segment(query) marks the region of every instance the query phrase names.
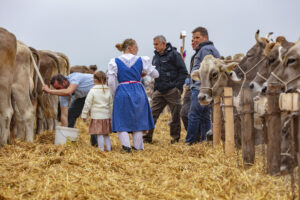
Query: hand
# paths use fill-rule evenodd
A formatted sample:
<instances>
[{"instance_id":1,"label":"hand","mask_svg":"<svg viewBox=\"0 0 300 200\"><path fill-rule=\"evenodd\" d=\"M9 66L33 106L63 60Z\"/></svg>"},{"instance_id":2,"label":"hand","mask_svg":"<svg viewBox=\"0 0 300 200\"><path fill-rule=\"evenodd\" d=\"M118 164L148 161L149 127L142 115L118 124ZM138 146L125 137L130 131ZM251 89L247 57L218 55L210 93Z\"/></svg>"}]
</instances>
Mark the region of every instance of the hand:
<instances>
[{"instance_id":1,"label":"hand","mask_svg":"<svg viewBox=\"0 0 300 200\"><path fill-rule=\"evenodd\" d=\"M85 118L80 118L85 122L88 120Z\"/></svg>"},{"instance_id":2,"label":"hand","mask_svg":"<svg viewBox=\"0 0 300 200\"><path fill-rule=\"evenodd\" d=\"M43 85L42 88L42 90L46 92L46 93L50 93L50 89L47 85Z\"/></svg>"}]
</instances>

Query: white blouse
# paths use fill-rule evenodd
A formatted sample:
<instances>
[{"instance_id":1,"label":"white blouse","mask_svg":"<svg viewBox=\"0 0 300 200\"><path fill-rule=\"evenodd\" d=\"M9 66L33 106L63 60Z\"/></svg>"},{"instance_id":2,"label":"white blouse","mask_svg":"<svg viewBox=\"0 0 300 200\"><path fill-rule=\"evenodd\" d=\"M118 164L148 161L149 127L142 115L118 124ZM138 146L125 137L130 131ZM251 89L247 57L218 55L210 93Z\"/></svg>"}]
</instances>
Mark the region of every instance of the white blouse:
<instances>
[{"instance_id":1,"label":"white blouse","mask_svg":"<svg viewBox=\"0 0 300 200\"><path fill-rule=\"evenodd\" d=\"M114 95L116 88L118 84L116 84L117 80L117 76L118 70L117 64L115 62L115 58L112 58L109 63L108 66L108 70L107 74L108 78L108 84L110 88L112 94ZM141 56L142 61L143 65L143 73L152 77L153 78L157 78L159 75L158 71L155 68L155 66L153 66L149 57L147 56ZM134 65L139 57L140 56L138 56L131 54L124 54L118 57L126 66L130 68L131 67Z\"/></svg>"}]
</instances>

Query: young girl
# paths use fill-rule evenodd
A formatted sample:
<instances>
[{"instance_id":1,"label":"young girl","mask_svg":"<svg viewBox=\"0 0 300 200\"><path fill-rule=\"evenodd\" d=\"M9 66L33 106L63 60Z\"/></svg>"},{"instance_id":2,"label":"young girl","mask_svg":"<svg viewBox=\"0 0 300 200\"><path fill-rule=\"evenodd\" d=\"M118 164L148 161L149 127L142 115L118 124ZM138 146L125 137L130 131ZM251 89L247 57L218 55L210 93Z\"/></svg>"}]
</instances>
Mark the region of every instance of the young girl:
<instances>
[{"instance_id":1,"label":"young girl","mask_svg":"<svg viewBox=\"0 0 300 200\"><path fill-rule=\"evenodd\" d=\"M125 53L117 58L111 59L108 66L108 84L111 90L114 95L114 99L112 127L113 132L117 132L122 144L123 149L128 152L131 152L131 147L128 132L133 132L133 149L140 150L144 150L143 133L154 128L154 124L152 114L144 88L140 82L142 74L146 74L154 78L158 77L158 73L154 66L152 65L149 57L137 57L138 47L134 39L127 39L121 44L117 44L115 48ZM116 90L115 80L117 79L119 84Z\"/></svg>"},{"instance_id":2,"label":"young girl","mask_svg":"<svg viewBox=\"0 0 300 200\"><path fill-rule=\"evenodd\" d=\"M90 90L86 98L83 110L82 111L81 118L86 119L90 110L91 120L89 127L89 134L97 134L97 140L99 148L104 152L104 141L105 143L107 151L111 151L111 144L109 135L112 131L111 117L112 107L113 102L110 90L106 84L107 79L105 73L101 71L99 71L94 74L94 82L95 86Z\"/></svg>"}]
</instances>

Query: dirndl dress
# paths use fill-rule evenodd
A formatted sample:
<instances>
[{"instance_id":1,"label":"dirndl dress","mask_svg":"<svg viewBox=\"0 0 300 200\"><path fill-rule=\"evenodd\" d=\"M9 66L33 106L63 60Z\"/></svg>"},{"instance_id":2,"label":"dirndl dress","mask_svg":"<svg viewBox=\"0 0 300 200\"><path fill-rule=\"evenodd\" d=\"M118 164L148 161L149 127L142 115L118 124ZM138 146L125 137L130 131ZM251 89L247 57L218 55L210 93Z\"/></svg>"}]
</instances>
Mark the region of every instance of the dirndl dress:
<instances>
[{"instance_id":1,"label":"dirndl dress","mask_svg":"<svg viewBox=\"0 0 300 200\"><path fill-rule=\"evenodd\" d=\"M147 96L145 90L143 86L140 82L143 68L143 63L141 57L139 57L133 66L129 67L124 64L119 58L114 58L118 69L117 77L119 84L116 90L113 106L112 124L112 128L113 132L127 132L144 131L154 129L154 123L151 110Z\"/></svg>"}]
</instances>

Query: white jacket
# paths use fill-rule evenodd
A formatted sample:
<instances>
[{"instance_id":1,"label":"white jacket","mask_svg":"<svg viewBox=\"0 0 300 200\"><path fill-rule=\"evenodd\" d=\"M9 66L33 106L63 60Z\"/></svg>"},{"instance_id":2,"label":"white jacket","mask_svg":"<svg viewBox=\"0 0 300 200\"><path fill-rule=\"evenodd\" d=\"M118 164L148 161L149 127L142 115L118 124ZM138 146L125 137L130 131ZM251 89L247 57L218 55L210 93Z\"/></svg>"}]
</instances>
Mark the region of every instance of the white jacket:
<instances>
[{"instance_id":1,"label":"white jacket","mask_svg":"<svg viewBox=\"0 0 300 200\"><path fill-rule=\"evenodd\" d=\"M112 96L110 90L107 85L95 85L89 92L86 98L83 110L82 111L81 117L86 119L90 110L91 118L94 119L111 119L112 115L112 109L113 101Z\"/></svg>"}]
</instances>

